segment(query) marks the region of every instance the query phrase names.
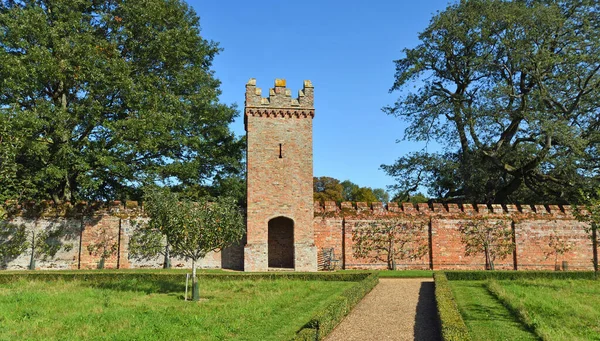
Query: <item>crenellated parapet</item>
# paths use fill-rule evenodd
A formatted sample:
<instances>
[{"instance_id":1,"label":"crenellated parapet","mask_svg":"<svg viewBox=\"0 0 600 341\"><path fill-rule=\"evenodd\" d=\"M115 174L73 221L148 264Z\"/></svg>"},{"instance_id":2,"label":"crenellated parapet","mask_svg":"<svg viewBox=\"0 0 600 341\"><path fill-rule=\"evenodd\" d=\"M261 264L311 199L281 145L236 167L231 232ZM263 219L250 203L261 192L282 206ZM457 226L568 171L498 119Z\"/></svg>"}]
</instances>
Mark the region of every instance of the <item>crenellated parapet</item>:
<instances>
[{"instance_id":1,"label":"crenellated parapet","mask_svg":"<svg viewBox=\"0 0 600 341\"><path fill-rule=\"evenodd\" d=\"M276 79L274 88L270 88L268 97L263 97L261 88L256 87L256 79L251 78L246 85L245 106L245 116L274 117L314 117L314 88L312 84L309 80L304 80L303 89L299 90L297 99L292 97L291 90L286 87L286 81L283 79Z\"/></svg>"},{"instance_id":2,"label":"crenellated parapet","mask_svg":"<svg viewBox=\"0 0 600 341\"><path fill-rule=\"evenodd\" d=\"M340 217L345 216L359 216L363 218L374 217L397 216L404 215L408 216L415 215L422 215L448 217L481 216L502 216L524 218L561 219L574 219L573 208L569 205L537 205L489 204L423 203L416 204L410 203L399 203L391 202L386 205L380 202L374 202L369 204L365 202L343 202L339 204L332 201L327 201L323 202L314 202L314 209L315 217L322 216Z\"/></svg>"},{"instance_id":3,"label":"crenellated parapet","mask_svg":"<svg viewBox=\"0 0 600 341\"><path fill-rule=\"evenodd\" d=\"M69 218L86 216L107 215L122 217L135 217L144 215L142 202L134 201L119 201L97 202L91 202L83 201L74 203L68 202L57 204L51 201L44 201L17 203L7 202L5 205L9 214L9 218L15 217L34 218Z\"/></svg>"}]
</instances>

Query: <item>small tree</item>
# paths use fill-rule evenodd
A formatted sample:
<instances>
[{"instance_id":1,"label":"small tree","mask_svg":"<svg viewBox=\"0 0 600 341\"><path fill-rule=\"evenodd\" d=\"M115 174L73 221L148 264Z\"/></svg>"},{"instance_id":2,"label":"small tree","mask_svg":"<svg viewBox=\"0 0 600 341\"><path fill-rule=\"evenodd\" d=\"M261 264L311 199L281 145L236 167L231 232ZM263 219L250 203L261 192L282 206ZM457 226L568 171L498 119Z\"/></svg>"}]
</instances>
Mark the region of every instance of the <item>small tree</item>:
<instances>
[{"instance_id":1,"label":"small tree","mask_svg":"<svg viewBox=\"0 0 600 341\"><path fill-rule=\"evenodd\" d=\"M156 231L160 231L167 239L171 248L171 254L176 257L180 257L192 261L193 282L192 289L193 301L199 301L199 293L196 272L197 262L205 257L207 253L220 250L240 240L244 233L244 222L242 214L234 199L228 198L220 198L212 202L202 200L195 202L184 200L178 200L178 196L165 190L154 189L147 192L145 209L150 217L148 225L154 236L152 240L156 246L157 236Z\"/></svg>"},{"instance_id":2,"label":"small tree","mask_svg":"<svg viewBox=\"0 0 600 341\"><path fill-rule=\"evenodd\" d=\"M130 253L134 258L141 259L149 259L154 258L160 255L164 255L163 268L170 268L170 246L168 233L168 228L172 223L173 218L179 211L179 195L171 192L167 189L154 186L147 186L144 191L144 209L150 219L147 223L138 223L130 241L129 249Z\"/></svg>"},{"instance_id":3,"label":"small tree","mask_svg":"<svg viewBox=\"0 0 600 341\"><path fill-rule=\"evenodd\" d=\"M500 220L493 222L486 218L474 218L474 219L464 222L459 225L459 230L461 234L461 240L465 245L465 256L471 256L477 254L484 253L486 264L486 270L495 270L495 260L504 258L514 250L514 244L512 236L512 229L508 227L506 221Z\"/></svg>"},{"instance_id":4,"label":"small tree","mask_svg":"<svg viewBox=\"0 0 600 341\"><path fill-rule=\"evenodd\" d=\"M572 245L567 238L562 237L558 236L556 232L553 232L548 239L548 245L552 250L546 254L547 258L553 256L554 256L555 260L555 270L560 270L560 266L558 260L559 255L563 255L568 252L572 249Z\"/></svg>"},{"instance_id":5,"label":"small tree","mask_svg":"<svg viewBox=\"0 0 600 341\"><path fill-rule=\"evenodd\" d=\"M95 256L101 256L100 260L98 264L98 269L104 269L105 261L108 258L114 255L117 251L118 246L117 241L117 237L109 233L109 231L104 227L99 229L98 237L94 243L90 243L87 248L90 255Z\"/></svg>"},{"instance_id":6,"label":"small tree","mask_svg":"<svg viewBox=\"0 0 600 341\"><path fill-rule=\"evenodd\" d=\"M427 252L428 248L426 236L421 233L424 224L421 222L403 220L398 218L392 218L384 220L359 224L358 228L353 232L353 246L354 256L358 258L371 258L375 260L387 262L387 268L390 270L396 270L396 261L406 259L414 260L424 256Z\"/></svg>"},{"instance_id":7,"label":"small tree","mask_svg":"<svg viewBox=\"0 0 600 341\"><path fill-rule=\"evenodd\" d=\"M593 254L592 261L596 279L598 276L599 267L598 258L598 231L600 224L600 189L596 189L594 193L588 193L580 192L581 200L584 203L582 207L575 207L574 214L578 220L587 223L585 229L589 236L592 242L592 252Z\"/></svg>"}]
</instances>

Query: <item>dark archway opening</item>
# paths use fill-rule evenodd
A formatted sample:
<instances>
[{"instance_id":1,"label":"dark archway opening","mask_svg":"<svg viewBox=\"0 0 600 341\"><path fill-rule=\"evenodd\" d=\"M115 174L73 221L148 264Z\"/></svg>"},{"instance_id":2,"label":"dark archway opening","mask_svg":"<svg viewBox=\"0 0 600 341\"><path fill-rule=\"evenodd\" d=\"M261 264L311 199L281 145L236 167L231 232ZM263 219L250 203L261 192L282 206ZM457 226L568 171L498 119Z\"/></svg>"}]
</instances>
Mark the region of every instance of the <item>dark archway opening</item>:
<instances>
[{"instance_id":1,"label":"dark archway opening","mask_svg":"<svg viewBox=\"0 0 600 341\"><path fill-rule=\"evenodd\" d=\"M294 224L293 220L285 217L272 218L268 223L268 266L274 268L294 268Z\"/></svg>"}]
</instances>

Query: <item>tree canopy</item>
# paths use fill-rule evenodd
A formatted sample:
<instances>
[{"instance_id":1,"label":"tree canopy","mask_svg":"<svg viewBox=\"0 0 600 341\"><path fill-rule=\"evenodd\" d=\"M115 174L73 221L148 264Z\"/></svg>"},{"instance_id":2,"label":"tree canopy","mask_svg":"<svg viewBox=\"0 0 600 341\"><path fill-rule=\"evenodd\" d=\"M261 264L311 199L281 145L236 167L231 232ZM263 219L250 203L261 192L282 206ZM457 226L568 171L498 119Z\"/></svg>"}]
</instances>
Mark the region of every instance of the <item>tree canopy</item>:
<instances>
[{"instance_id":1,"label":"tree canopy","mask_svg":"<svg viewBox=\"0 0 600 341\"><path fill-rule=\"evenodd\" d=\"M373 189L369 187L361 187L347 179L341 182L337 179L330 177L322 176L324 177L314 177L313 182L314 200L319 202L330 201L340 202L344 201L361 202L389 202L389 194L383 189Z\"/></svg>"},{"instance_id":2,"label":"tree canopy","mask_svg":"<svg viewBox=\"0 0 600 341\"><path fill-rule=\"evenodd\" d=\"M221 186L240 172L243 144L227 127L237 114L236 108L218 102L220 84L211 68L213 59L219 51L218 44L201 37L199 18L185 2L178 0L148 0L93 1L71 0L12 1L4 0L0 2L0 171L3 176L0 184L2 199L51 199L56 202L86 199L137 199L141 196L140 185L145 182L166 184L184 191L213 185Z\"/></svg>"},{"instance_id":3,"label":"tree canopy","mask_svg":"<svg viewBox=\"0 0 600 341\"><path fill-rule=\"evenodd\" d=\"M600 4L593 0L472 0L458 2L432 18L429 26L419 35L420 45L404 50L404 56L396 62L395 81L390 91L401 93L394 105L384 108L387 113L401 118L410 123L403 138L416 141L437 141L444 149L436 153L421 151L400 158L392 165L381 165L385 172L398 179L395 189L405 193L418 191L421 185L427 187L431 197L460 202L505 203L523 202L540 203L546 202L565 203L576 199L578 189L597 187L600 181L600 32Z\"/></svg>"}]
</instances>

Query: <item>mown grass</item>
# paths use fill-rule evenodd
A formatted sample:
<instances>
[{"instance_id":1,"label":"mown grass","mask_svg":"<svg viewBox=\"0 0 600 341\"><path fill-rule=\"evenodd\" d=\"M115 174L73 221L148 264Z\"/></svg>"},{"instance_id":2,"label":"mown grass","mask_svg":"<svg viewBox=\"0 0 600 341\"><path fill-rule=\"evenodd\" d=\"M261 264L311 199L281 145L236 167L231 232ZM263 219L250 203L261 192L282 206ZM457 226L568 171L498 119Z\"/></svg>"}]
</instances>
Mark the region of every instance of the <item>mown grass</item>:
<instances>
[{"instance_id":1,"label":"mown grass","mask_svg":"<svg viewBox=\"0 0 600 341\"><path fill-rule=\"evenodd\" d=\"M600 282L592 280L558 280L538 279L536 280L492 281L488 285L489 289L515 313L527 325L536 332L541 339L546 340L566 341L579 340L600 340Z\"/></svg>"},{"instance_id":2,"label":"mown grass","mask_svg":"<svg viewBox=\"0 0 600 341\"><path fill-rule=\"evenodd\" d=\"M182 281L142 282L135 279L96 283L77 281L31 281L21 280L0 286L0 340L73 340L78 339L101 340L162 340L171 339L220 340L227 339L250 340L289 340L308 321L316 311L329 303L345 289L357 283L329 281L304 281L284 279L266 280L225 280L203 279L200 283L202 302L196 303L183 301L184 286Z\"/></svg>"},{"instance_id":3,"label":"mown grass","mask_svg":"<svg viewBox=\"0 0 600 341\"><path fill-rule=\"evenodd\" d=\"M531 332L505 307L487 290L484 281L449 281L450 285L457 303L458 308L468 329L472 340L538 340L538 337Z\"/></svg>"}]
</instances>

